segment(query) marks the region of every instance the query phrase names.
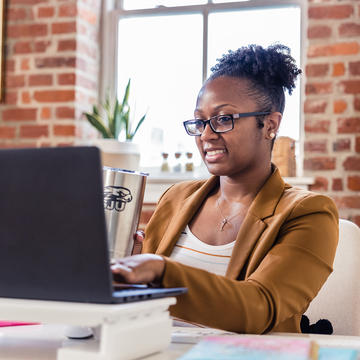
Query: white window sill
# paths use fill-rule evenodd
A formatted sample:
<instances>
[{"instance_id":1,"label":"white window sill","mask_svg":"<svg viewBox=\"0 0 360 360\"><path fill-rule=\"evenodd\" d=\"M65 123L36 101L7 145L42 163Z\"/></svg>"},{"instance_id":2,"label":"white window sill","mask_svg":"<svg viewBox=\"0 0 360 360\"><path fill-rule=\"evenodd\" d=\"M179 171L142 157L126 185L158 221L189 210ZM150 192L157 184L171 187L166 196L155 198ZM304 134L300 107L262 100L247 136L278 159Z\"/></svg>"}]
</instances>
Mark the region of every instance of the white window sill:
<instances>
[{"instance_id":1,"label":"white window sill","mask_svg":"<svg viewBox=\"0 0 360 360\"><path fill-rule=\"evenodd\" d=\"M170 172L161 172L156 168L145 168L141 170L148 173L149 173L146 186L144 197L144 203L157 203L161 195L172 185L179 182L191 180L205 180L210 176L207 172L202 169L191 172L178 173ZM308 190L309 185L314 184L314 177L284 177L284 181L291 185L300 187Z\"/></svg>"}]
</instances>

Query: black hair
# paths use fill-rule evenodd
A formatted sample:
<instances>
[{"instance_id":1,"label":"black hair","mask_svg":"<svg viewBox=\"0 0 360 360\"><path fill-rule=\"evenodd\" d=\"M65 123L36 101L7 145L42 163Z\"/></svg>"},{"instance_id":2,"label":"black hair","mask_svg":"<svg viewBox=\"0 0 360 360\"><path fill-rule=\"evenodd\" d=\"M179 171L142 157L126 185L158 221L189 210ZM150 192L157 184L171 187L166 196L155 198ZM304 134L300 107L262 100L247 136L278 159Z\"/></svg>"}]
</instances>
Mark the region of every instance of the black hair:
<instances>
[{"instance_id":1,"label":"black hair","mask_svg":"<svg viewBox=\"0 0 360 360\"><path fill-rule=\"evenodd\" d=\"M290 50L287 46L279 44L275 44L266 48L256 45L251 45L242 47L235 51L230 50L219 59L217 59L216 65L211 68L212 73L209 80L224 76L236 77L245 79L249 81L248 94L253 97L259 106L259 111L278 111L283 114L285 103L285 96L284 91L287 89L290 95L295 87L295 79L302 71L296 65L295 61L290 54ZM257 118L258 127L262 128L264 126L261 119Z\"/></svg>"}]
</instances>

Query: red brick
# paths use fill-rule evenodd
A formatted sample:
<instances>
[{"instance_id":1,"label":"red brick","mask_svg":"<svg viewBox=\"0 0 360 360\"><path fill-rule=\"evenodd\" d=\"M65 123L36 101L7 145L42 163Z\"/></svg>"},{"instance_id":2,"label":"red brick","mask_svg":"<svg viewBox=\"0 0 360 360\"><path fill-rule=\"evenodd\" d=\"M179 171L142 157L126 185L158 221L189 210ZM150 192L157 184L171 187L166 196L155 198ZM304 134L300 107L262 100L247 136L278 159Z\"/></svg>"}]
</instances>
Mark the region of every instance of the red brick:
<instances>
[{"instance_id":1,"label":"red brick","mask_svg":"<svg viewBox=\"0 0 360 360\"><path fill-rule=\"evenodd\" d=\"M357 62L350 62L349 65L349 70L351 75L360 75L360 61L355 61Z\"/></svg>"},{"instance_id":2,"label":"red brick","mask_svg":"<svg viewBox=\"0 0 360 360\"><path fill-rule=\"evenodd\" d=\"M20 66L21 70L29 70L30 68L30 59L28 58L23 58L22 60L21 58L21 62Z\"/></svg>"},{"instance_id":3,"label":"red brick","mask_svg":"<svg viewBox=\"0 0 360 360\"><path fill-rule=\"evenodd\" d=\"M349 5L328 5L326 6L323 5L319 6L313 6L309 7L308 12L308 17L311 19L344 19L350 17L353 13L354 11L353 6Z\"/></svg>"},{"instance_id":4,"label":"red brick","mask_svg":"<svg viewBox=\"0 0 360 360\"><path fill-rule=\"evenodd\" d=\"M57 136L75 136L75 131L76 129L74 125L54 125L54 135Z\"/></svg>"},{"instance_id":5,"label":"red brick","mask_svg":"<svg viewBox=\"0 0 360 360\"><path fill-rule=\"evenodd\" d=\"M306 75L309 77L322 77L327 75L329 70L329 64L310 64L306 66Z\"/></svg>"},{"instance_id":6,"label":"red brick","mask_svg":"<svg viewBox=\"0 0 360 360\"><path fill-rule=\"evenodd\" d=\"M49 135L48 126L49 125L24 125L20 127L20 137L25 138L36 138L40 137L45 136L45 137Z\"/></svg>"},{"instance_id":7,"label":"red brick","mask_svg":"<svg viewBox=\"0 0 360 360\"><path fill-rule=\"evenodd\" d=\"M341 76L345 74L345 67L344 63L337 63L333 64L333 69L332 76Z\"/></svg>"},{"instance_id":8,"label":"red brick","mask_svg":"<svg viewBox=\"0 0 360 360\"><path fill-rule=\"evenodd\" d=\"M86 43L82 41L79 41L77 45L78 50L80 54L86 55L96 60L98 56L98 52L95 46L91 46L91 44Z\"/></svg>"},{"instance_id":9,"label":"red brick","mask_svg":"<svg viewBox=\"0 0 360 360\"><path fill-rule=\"evenodd\" d=\"M360 98L354 98L353 104L355 112L356 111L360 111Z\"/></svg>"},{"instance_id":10,"label":"red brick","mask_svg":"<svg viewBox=\"0 0 360 360\"><path fill-rule=\"evenodd\" d=\"M53 146L51 145L53 144L47 141L43 142L42 140L39 145L39 147L44 148Z\"/></svg>"},{"instance_id":11,"label":"red brick","mask_svg":"<svg viewBox=\"0 0 360 360\"><path fill-rule=\"evenodd\" d=\"M355 133L360 132L360 117L351 117L349 118L339 118L337 121L337 133Z\"/></svg>"},{"instance_id":12,"label":"red brick","mask_svg":"<svg viewBox=\"0 0 360 360\"><path fill-rule=\"evenodd\" d=\"M345 24L341 24L339 28L339 32L340 36L348 37L355 36L359 36L360 34L360 24L356 23L343 23Z\"/></svg>"},{"instance_id":13,"label":"red brick","mask_svg":"<svg viewBox=\"0 0 360 360\"><path fill-rule=\"evenodd\" d=\"M6 18L8 22L16 21L21 20L25 20L27 16L27 12L25 8L10 8L10 6L7 10Z\"/></svg>"},{"instance_id":14,"label":"red brick","mask_svg":"<svg viewBox=\"0 0 360 360\"><path fill-rule=\"evenodd\" d=\"M41 113L40 115L41 119L46 120L50 119L51 117L51 108L47 107L45 107L41 109Z\"/></svg>"},{"instance_id":15,"label":"red brick","mask_svg":"<svg viewBox=\"0 0 360 360\"><path fill-rule=\"evenodd\" d=\"M62 17L75 17L77 14L77 7L76 2L74 3L67 3L60 5L59 10L59 16Z\"/></svg>"},{"instance_id":16,"label":"red brick","mask_svg":"<svg viewBox=\"0 0 360 360\"><path fill-rule=\"evenodd\" d=\"M355 151L359 153L360 153L360 137L356 137L355 144Z\"/></svg>"},{"instance_id":17,"label":"red brick","mask_svg":"<svg viewBox=\"0 0 360 360\"><path fill-rule=\"evenodd\" d=\"M308 29L307 34L309 39L322 38L327 38L331 36L332 31L331 27L324 25L312 25L314 26L309 26Z\"/></svg>"},{"instance_id":18,"label":"red brick","mask_svg":"<svg viewBox=\"0 0 360 360\"><path fill-rule=\"evenodd\" d=\"M15 133L16 129L15 127L5 126L0 126L0 139L11 139L15 138Z\"/></svg>"},{"instance_id":19,"label":"red brick","mask_svg":"<svg viewBox=\"0 0 360 360\"><path fill-rule=\"evenodd\" d=\"M330 121L326 120L306 120L305 123L305 131L308 133L329 133L330 125Z\"/></svg>"},{"instance_id":20,"label":"red brick","mask_svg":"<svg viewBox=\"0 0 360 360\"><path fill-rule=\"evenodd\" d=\"M60 142L56 144L54 144L58 147L67 147L74 146L75 142L73 141L68 141L66 142Z\"/></svg>"},{"instance_id":21,"label":"red brick","mask_svg":"<svg viewBox=\"0 0 360 360\"><path fill-rule=\"evenodd\" d=\"M53 17L55 13L55 8L52 6L48 6L50 7L40 7L38 10L38 17L41 18L46 18Z\"/></svg>"},{"instance_id":22,"label":"red brick","mask_svg":"<svg viewBox=\"0 0 360 360\"><path fill-rule=\"evenodd\" d=\"M350 217L350 221L354 222L358 226L360 227L360 215L353 215Z\"/></svg>"},{"instance_id":23,"label":"red brick","mask_svg":"<svg viewBox=\"0 0 360 360\"><path fill-rule=\"evenodd\" d=\"M304 160L304 169L307 170L314 170L312 171L321 170L334 170L336 166L336 158L332 157L312 157L314 158L309 158Z\"/></svg>"},{"instance_id":24,"label":"red brick","mask_svg":"<svg viewBox=\"0 0 360 360\"><path fill-rule=\"evenodd\" d=\"M30 104L31 102L31 97L29 92L27 91L25 91L21 93L22 104Z\"/></svg>"},{"instance_id":25,"label":"red brick","mask_svg":"<svg viewBox=\"0 0 360 360\"><path fill-rule=\"evenodd\" d=\"M84 8L80 8L79 13L80 18L88 23L92 25L95 25L97 20L97 15L92 11L90 11Z\"/></svg>"},{"instance_id":26,"label":"red brick","mask_svg":"<svg viewBox=\"0 0 360 360\"><path fill-rule=\"evenodd\" d=\"M29 86L49 86L53 84L53 78L52 74L39 74L35 75L30 75L29 78Z\"/></svg>"},{"instance_id":27,"label":"red brick","mask_svg":"<svg viewBox=\"0 0 360 360\"><path fill-rule=\"evenodd\" d=\"M335 100L333 104L333 112L336 114L342 113L347 109L347 105L346 101L342 100Z\"/></svg>"},{"instance_id":28,"label":"red brick","mask_svg":"<svg viewBox=\"0 0 360 360\"><path fill-rule=\"evenodd\" d=\"M34 48L35 52L45 52L51 44L51 41L36 41L34 44Z\"/></svg>"},{"instance_id":29,"label":"red brick","mask_svg":"<svg viewBox=\"0 0 360 360\"><path fill-rule=\"evenodd\" d=\"M140 219L140 223L143 224L147 224L154 212L154 210L143 210L141 213Z\"/></svg>"},{"instance_id":30,"label":"red brick","mask_svg":"<svg viewBox=\"0 0 360 360\"><path fill-rule=\"evenodd\" d=\"M11 0L11 4L14 5L35 5L43 2L47 2L49 0Z\"/></svg>"},{"instance_id":31,"label":"red brick","mask_svg":"<svg viewBox=\"0 0 360 360\"><path fill-rule=\"evenodd\" d=\"M68 67L75 67L76 63L76 58L74 57L47 57L45 58L39 58L35 59L35 64L37 68L49 68Z\"/></svg>"},{"instance_id":32,"label":"red brick","mask_svg":"<svg viewBox=\"0 0 360 360\"><path fill-rule=\"evenodd\" d=\"M307 140L306 142L305 140L304 147L305 151L312 152L317 152L326 153L327 151L327 141L325 140Z\"/></svg>"},{"instance_id":33,"label":"red brick","mask_svg":"<svg viewBox=\"0 0 360 360\"><path fill-rule=\"evenodd\" d=\"M19 41L14 44L13 49L14 54L22 54L31 53L32 51L32 45L30 41Z\"/></svg>"},{"instance_id":34,"label":"red brick","mask_svg":"<svg viewBox=\"0 0 360 360\"><path fill-rule=\"evenodd\" d=\"M15 61L11 59L6 59L5 65L5 69L6 73L13 72L15 69Z\"/></svg>"},{"instance_id":35,"label":"red brick","mask_svg":"<svg viewBox=\"0 0 360 360\"><path fill-rule=\"evenodd\" d=\"M328 94L332 93L332 83L330 82L326 82L328 83L310 83L306 84L305 91L305 92L307 95L314 94Z\"/></svg>"},{"instance_id":36,"label":"red brick","mask_svg":"<svg viewBox=\"0 0 360 360\"><path fill-rule=\"evenodd\" d=\"M91 90L95 90L97 89L97 85L95 82L88 79L87 78L80 75L78 75L77 78L77 85L83 88L85 88Z\"/></svg>"},{"instance_id":37,"label":"red brick","mask_svg":"<svg viewBox=\"0 0 360 360\"><path fill-rule=\"evenodd\" d=\"M67 40L59 40L58 45L58 51L75 51L77 43L75 39L69 39Z\"/></svg>"},{"instance_id":38,"label":"red brick","mask_svg":"<svg viewBox=\"0 0 360 360\"><path fill-rule=\"evenodd\" d=\"M76 22L74 21L70 22L66 22L54 23L52 25L52 34L58 34L71 33L75 33L76 31Z\"/></svg>"},{"instance_id":39,"label":"red brick","mask_svg":"<svg viewBox=\"0 0 360 360\"><path fill-rule=\"evenodd\" d=\"M66 73L64 74L58 74L57 77L58 84L63 85L75 85L76 81L76 77L75 73Z\"/></svg>"},{"instance_id":40,"label":"red brick","mask_svg":"<svg viewBox=\"0 0 360 360\"><path fill-rule=\"evenodd\" d=\"M25 86L25 76L23 75L7 75L5 79L5 86L8 88L14 88L21 87Z\"/></svg>"},{"instance_id":41,"label":"red brick","mask_svg":"<svg viewBox=\"0 0 360 360\"><path fill-rule=\"evenodd\" d=\"M340 87L343 92L343 93L350 94L360 94L360 80L345 80L341 82L340 83Z\"/></svg>"},{"instance_id":42,"label":"red brick","mask_svg":"<svg viewBox=\"0 0 360 360\"><path fill-rule=\"evenodd\" d=\"M2 117L3 121L36 121L37 109L31 108L14 108L12 109L7 109L3 110L3 112Z\"/></svg>"},{"instance_id":43,"label":"red brick","mask_svg":"<svg viewBox=\"0 0 360 360\"><path fill-rule=\"evenodd\" d=\"M56 108L56 117L60 119L74 119L75 117L75 109L71 107L60 107Z\"/></svg>"},{"instance_id":44,"label":"red brick","mask_svg":"<svg viewBox=\"0 0 360 360\"><path fill-rule=\"evenodd\" d=\"M359 53L360 48L360 44L357 42L347 42L345 43L339 43L328 45L310 45L308 48L308 57L334 56L347 55L354 55Z\"/></svg>"},{"instance_id":45,"label":"red brick","mask_svg":"<svg viewBox=\"0 0 360 360\"><path fill-rule=\"evenodd\" d=\"M18 94L15 90L14 92L8 91L6 90L4 93L4 103L7 105L15 105L17 102Z\"/></svg>"},{"instance_id":46,"label":"red brick","mask_svg":"<svg viewBox=\"0 0 360 360\"><path fill-rule=\"evenodd\" d=\"M304 105L304 112L307 113L324 113L326 109L327 105L327 101L323 100L306 99Z\"/></svg>"},{"instance_id":47,"label":"red brick","mask_svg":"<svg viewBox=\"0 0 360 360\"><path fill-rule=\"evenodd\" d=\"M351 147L351 143L350 139L338 139L334 142L333 143L333 151L337 152L340 151L349 151Z\"/></svg>"},{"instance_id":48,"label":"red brick","mask_svg":"<svg viewBox=\"0 0 360 360\"><path fill-rule=\"evenodd\" d=\"M355 195L351 196L347 196L337 197L332 198L334 199L336 204L339 209L353 208L357 209L360 208L360 196L356 196Z\"/></svg>"},{"instance_id":49,"label":"red brick","mask_svg":"<svg viewBox=\"0 0 360 360\"><path fill-rule=\"evenodd\" d=\"M347 158L346 159L343 163L343 166L345 170L353 171L359 171L360 169L360 156L351 156Z\"/></svg>"},{"instance_id":50,"label":"red brick","mask_svg":"<svg viewBox=\"0 0 360 360\"><path fill-rule=\"evenodd\" d=\"M75 99L75 91L73 90L49 90L45 91L35 91L34 95L34 99L39 102L63 102L74 101Z\"/></svg>"},{"instance_id":51,"label":"red brick","mask_svg":"<svg viewBox=\"0 0 360 360\"><path fill-rule=\"evenodd\" d=\"M342 191L343 189L343 182L342 178L334 178L332 181L332 190L335 191Z\"/></svg>"},{"instance_id":52,"label":"red brick","mask_svg":"<svg viewBox=\"0 0 360 360\"><path fill-rule=\"evenodd\" d=\"M1 143L0 141L0 148L4 148L2 149L9 148L34 148L36 147L36 143L34 142L30 142L21 140L21 143L16 143L13 141L10 143Z\"/></svg>"},{"instance_id":53,"label":"red brick","mask_svg":"<svg viewBox=\"0 0 360 360\"><path fill-rule=\"evenodd\" d=\"M349 190L358 191L360 190L360 176L353 175L355 176L348 176L347 182L347 186Z\"/></svg>"},{"instance_id":54,"label":"red brick","mask_svg":"<svg viewBox=\"0 0 360 360\"><path fill-rule=\"evenodd\" d=\"M20 25L9 25L7 29L7 37L10 38L19 38L30 37L32 38L38 36L44 36L48 34L48 31L47 24L22 24Z\"/></svg>"},{"instance_id":55,"label":"red brick","mask_svg":"<svg viewBox=\"0 0 360 360\"><path fill-rule=\"evenodd\" d=\"M328 181L326 178L322 177L316 177L315 179L315 183L309 186L310 190L315 191L327 191L328 189Z\"/></svg>"}]
</instances>

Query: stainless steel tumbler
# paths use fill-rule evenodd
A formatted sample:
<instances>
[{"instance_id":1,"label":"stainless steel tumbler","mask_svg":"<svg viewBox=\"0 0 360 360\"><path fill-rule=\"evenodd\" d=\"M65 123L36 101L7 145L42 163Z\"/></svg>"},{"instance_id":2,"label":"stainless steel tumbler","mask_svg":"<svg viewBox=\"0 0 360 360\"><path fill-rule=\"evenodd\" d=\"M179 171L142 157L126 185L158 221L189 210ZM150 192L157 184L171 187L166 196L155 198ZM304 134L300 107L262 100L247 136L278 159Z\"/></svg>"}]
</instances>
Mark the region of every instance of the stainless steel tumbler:
<instances>
[{"instance_id":1,"label":"stainless steel tumbler","mask_svg":"<svg viewBox=\"0 0 360 360\"><path fill-rule=\"evenodd\" d=\"M109 167L104 166L103 171L104 195L104 205L108 236L108 240L110 255L110 259L116 258L120 258L131 255L134 242L133 236L137 229L140 217L146 182L147 174L139 172Z\"/></svg>"}]
</instances>

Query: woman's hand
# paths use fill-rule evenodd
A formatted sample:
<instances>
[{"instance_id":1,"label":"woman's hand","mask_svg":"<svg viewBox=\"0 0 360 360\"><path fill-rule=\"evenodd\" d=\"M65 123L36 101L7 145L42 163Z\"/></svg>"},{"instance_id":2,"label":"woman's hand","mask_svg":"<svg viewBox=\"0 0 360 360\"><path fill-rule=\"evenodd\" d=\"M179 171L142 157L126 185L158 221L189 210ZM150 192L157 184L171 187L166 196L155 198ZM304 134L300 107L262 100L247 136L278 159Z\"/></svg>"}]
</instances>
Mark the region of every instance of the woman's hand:
<instances>
[{"instance_id":1,"label":"woman's hand","mask_svg":"<svg viewBox=\"0 0 360 360\"><path fill-rule=\"evenodd\" d=\"M161 256L153 254L141 254L114 260L111 268L115 281L122 282L138 284L143 283L156 283L160 284L165 268L165 261Z\"/></svg>"}]
</instances>

